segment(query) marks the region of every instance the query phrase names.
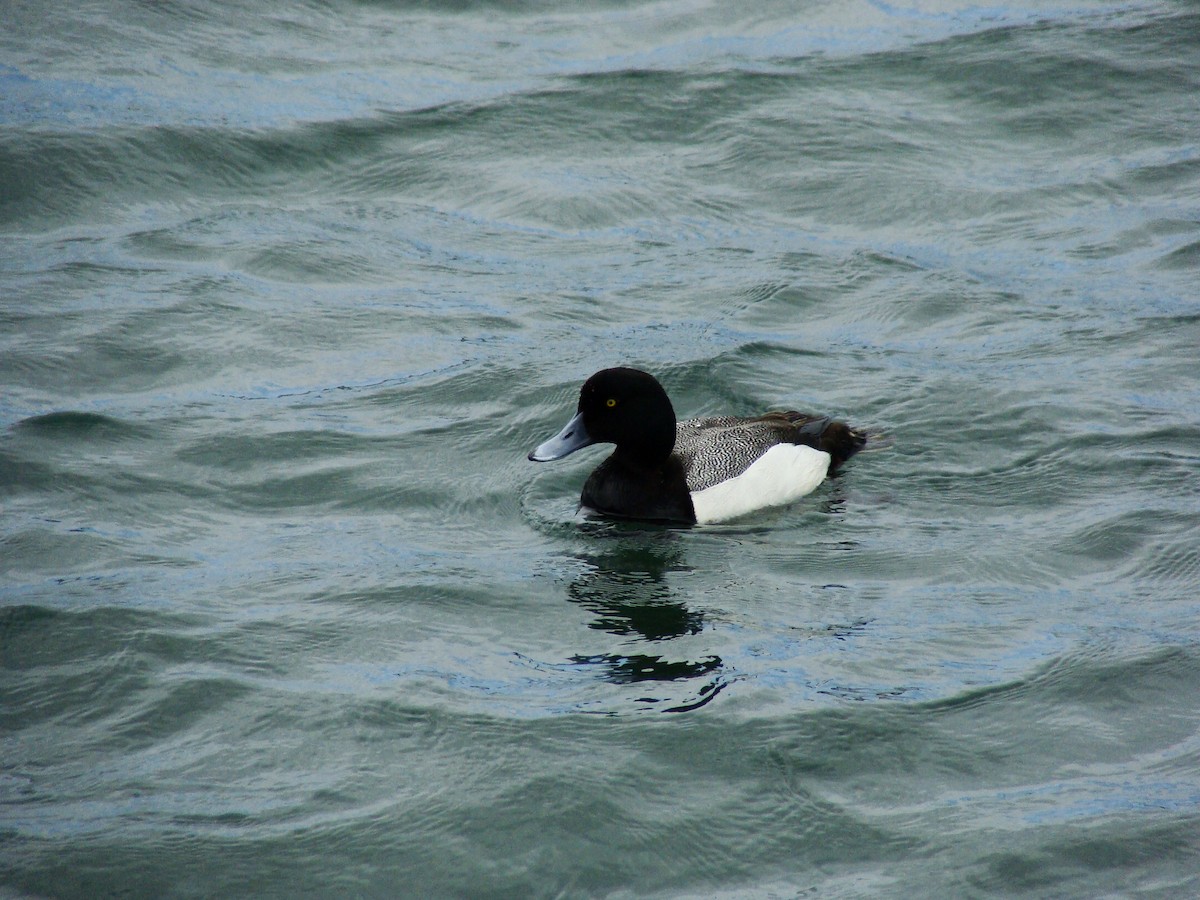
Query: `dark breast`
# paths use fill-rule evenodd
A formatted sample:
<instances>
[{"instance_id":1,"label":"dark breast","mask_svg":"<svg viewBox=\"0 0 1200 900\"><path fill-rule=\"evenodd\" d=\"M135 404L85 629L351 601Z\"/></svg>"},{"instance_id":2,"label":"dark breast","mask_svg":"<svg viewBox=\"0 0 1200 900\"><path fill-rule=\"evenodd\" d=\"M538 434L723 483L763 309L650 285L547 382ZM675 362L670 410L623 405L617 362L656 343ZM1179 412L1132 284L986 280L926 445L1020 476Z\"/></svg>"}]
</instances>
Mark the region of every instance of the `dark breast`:
<instances>
[{"instance_id":1,"label":"dark breast","mask_svg":"<svg viewBox=\"0 0 1200 900\"><path fill-rule=\"evenodd\" d=\"M666 465L650 469L629 465L615 454L604 461L587 479L581 495L581 504L609 516L694 524L697 520L679 460L673 456Z\"/></svg>"}]
</instances>

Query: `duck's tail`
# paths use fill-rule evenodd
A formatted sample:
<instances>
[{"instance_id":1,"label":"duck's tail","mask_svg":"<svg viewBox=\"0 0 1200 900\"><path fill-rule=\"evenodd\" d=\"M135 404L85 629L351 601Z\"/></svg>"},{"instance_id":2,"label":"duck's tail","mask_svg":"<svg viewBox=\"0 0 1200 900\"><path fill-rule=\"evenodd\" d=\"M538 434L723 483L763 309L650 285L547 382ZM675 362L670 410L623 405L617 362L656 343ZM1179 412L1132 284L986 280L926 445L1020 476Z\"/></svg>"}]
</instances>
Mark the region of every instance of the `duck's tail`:
<instances>
[{"instance_id":1,"label":"duck's tail","mask_svg":"<svg viewBox=\"0 0 1200 900\"><path fill-rule=\"evenodd\" d=\"M794 442L807 444L828 453L831 458L830 471L835 471L839 466L866 446L871 433L864 429L856 429L843 422L837 421L828 416L819 416L793 411L779 413L796 427L798 439Z\"/></svg>"},{"instance_id":2,"label":"duck's tail","mask_svg":"<svg viewBox=\"0 0 1200 900\"><path fill-rule=\"evenodd\" d=\"M821 449L830 454L831 458L831 470L836 470L844 462L864 448L867 444L869 435L867 431L854 428L842 422L833 421L823 431L821 437Z\"/></svg>"}]
</instances>

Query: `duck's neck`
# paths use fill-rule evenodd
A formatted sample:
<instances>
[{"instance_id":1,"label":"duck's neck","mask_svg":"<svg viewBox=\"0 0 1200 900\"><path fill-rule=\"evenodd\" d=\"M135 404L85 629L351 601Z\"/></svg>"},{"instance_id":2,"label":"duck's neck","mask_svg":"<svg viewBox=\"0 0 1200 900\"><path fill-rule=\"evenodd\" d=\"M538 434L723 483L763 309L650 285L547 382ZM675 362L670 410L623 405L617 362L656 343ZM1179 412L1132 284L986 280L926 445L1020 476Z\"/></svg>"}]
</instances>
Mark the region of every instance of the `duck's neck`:
<instances>
[{"instance_id":1,"label":"duck's neck","mask_svg":"<svg viewBox=\"0 0 1200 900\"><path fill-rule=\"evenodd\" d=\"M658 416L648 416L641 428L621 442L614 454L623 462L635 468L658 469L666 465L671 458L676 438L676 424L673 413L668 420Z\"/></svg>"}]
</instances>

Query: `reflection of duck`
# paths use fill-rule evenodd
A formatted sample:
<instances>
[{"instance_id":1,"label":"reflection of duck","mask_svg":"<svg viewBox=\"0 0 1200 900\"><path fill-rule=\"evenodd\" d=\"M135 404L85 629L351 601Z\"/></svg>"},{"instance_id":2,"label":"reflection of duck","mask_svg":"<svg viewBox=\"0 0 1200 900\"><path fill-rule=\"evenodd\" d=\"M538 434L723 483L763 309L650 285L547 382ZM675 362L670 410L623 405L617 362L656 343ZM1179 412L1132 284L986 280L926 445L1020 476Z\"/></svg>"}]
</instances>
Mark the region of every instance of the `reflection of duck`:
<instances>
[{"instance_id":1,"label":"reflection of duck","mask_svg":"<svg viewBox=\"0 0 1200 900\"><path fill-rule=\"evenodd\" d=\"M634 546L623 546L604 554L591 554L581 557L590 569L568 587L569 598L598 615L590 627L623 636L638 636L652 642L702 632L703 616L675 599L666 578L668 572L687 568L680 564L678 551L639 542Z\"/></svg>"},{"instance_id":2,"label":"reflection of duck","mask_svg":"<svg viewBox=\"0 0 1200 900\"><path fill-rule=\"evenodd\" d=\"M628 368L611 368L592 375L581 388L577 413L558 434L528 454L531 461L552 461L594 443L614 443L617 449L587 478L580 504L590 510L617 517L688 523L722 522L765 507L787 504L814 490L828 474L866 444L866 434L833 419L791 411L770 413L754 418L723 417L677 422L670 400L659 382L648 373Z\"/></svg>"},{"instance_id":3,"label":"reflection of duck","mask_svg":"<svg viewBox=\"0 0 1200 900\"><path fill-rule=\"evenodd\" d=\"M699 634L704 628L703 615L677 599L667 577L670 572L686 571L677 548L639 539L635 544L622 541L608 552L581 556L587 568L568 588L569 598L597 615L589 627L623 637L633 637L631 642L653 650L645 642L659 643L683 636ZM718 675L723 665L719 656L709 656L694 660L671 660L658 653L609 653L573 655L573 663L599 665L606 670L608 680L617 683L654 682L680 682L700 677ZM725 684L724 678L717 677L701 686L696 699L671 709L689 709L712 700Z\"/></svg>"}]
</instances>

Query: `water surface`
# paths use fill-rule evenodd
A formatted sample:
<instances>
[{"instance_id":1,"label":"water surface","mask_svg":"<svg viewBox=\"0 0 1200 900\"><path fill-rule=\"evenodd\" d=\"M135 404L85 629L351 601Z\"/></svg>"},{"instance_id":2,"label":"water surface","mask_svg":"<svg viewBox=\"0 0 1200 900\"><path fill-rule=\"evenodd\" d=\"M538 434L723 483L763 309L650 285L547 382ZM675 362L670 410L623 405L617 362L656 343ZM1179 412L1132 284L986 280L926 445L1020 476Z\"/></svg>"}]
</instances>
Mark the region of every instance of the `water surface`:
<instances>
[{"instance_id":1,"label":"water surface","mask_svg":"<svg viewBox=\"0 0 1200 900\"><path fill-rule=\"evenodd\" d=\"M1176 897L1200 893L1200 366L1200 12L1189 2L974 6L956 3L483 3L119 4L102 0L60 10L17 4L0 39L0 893L6 896L1115 896ZM580 520L577 493L602 449L535 466L525 454L567 420L585 376L614 363L655 371L683 416L811 408L888 436L801 503L727 525L678 530Z\"/></svg>"}]
</instances>

